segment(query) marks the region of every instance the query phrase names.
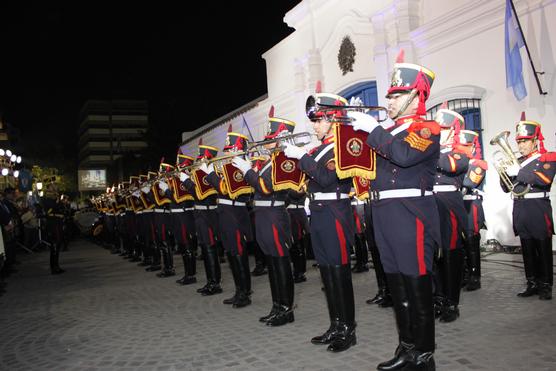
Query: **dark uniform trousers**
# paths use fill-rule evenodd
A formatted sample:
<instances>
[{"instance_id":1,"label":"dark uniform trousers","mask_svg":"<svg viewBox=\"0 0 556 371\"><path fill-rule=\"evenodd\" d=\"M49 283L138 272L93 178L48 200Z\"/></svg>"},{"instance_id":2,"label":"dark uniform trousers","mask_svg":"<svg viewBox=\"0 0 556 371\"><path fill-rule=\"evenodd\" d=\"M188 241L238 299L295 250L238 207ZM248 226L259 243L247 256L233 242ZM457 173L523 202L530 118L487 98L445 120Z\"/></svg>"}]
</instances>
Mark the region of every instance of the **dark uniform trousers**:
<instances>
[{"instance_id":1,"label":"dark uniform trousers","mask_svg":"<svg viewBox=\"0 0 556 371\"><path fill-rule=\"evenodd\" d=\"M290 250L290 256L292 261L294 272L294 282L298 283L306 281L305 272L306 272L307 248L310 233L308 217L304 207L305 196L300 200L296 200L288 205L287 210L290 217L293 241Z\"/></svg>"},{"instance_id":2,"label":"dark uniform trousers","mask_svg":"<svg viewBox=\"0 0 556 371\"><path fill-rule=\"evenodd\" d=\"M436 122L425 121L419 116L405 116L397 120L395 125L388 131L380 126L373 129L367 138L367 144L377 152L377 168L376 179L371 181L370 186L372 221L375 237L393 301L399 339L399 345L392 360L380 364L378 369L387 369L392 365L398 365L396 369L434 363L432 356L435 349L435 337L431 271L434 251L440 244L440 223L437 207L432 192L440 150L439 142L440 127Z\"/></svg>"},{"instance_id":3,"label":"dark uniform trousers","mask_svg":"<svg viewBox=\"0 0 556 371\"><path fill-rule=\"evenodd\" d=\"M286 191L273 192L271 162L267 162L258 173L251 169L244 174L245 179L254 189L254 202L253 213L255 221L255 237L259 246L267 258L269 280L273 304L269 314L258 319L270 326L280 326L294 321L293 307L294 293L294 286L291 263L289 254L292 238L290 217L285 207L285 202L287 195Z\"/></svg>"},{"instance_id":4,"label":"dark uniform trousers","mask_svg":"<svg viewBox=\"0 0 556 371\"><path fill-rule=\"evenodd\" d=\"M185 284L196 283L196 264L197 244L193 201L185 201L172 207L172 221L171 228L177 248L182 257L184 268L184 276L175 282Z\"/></svg>"},{"instance_id":5,"label":"dark uniform trousers","mask_svg":"<svg viewBox=\"0 0 556 371\"><path fill-rule=\"evenodd\" d=\"M517 295L525 297L539 293L539 299L546 300L552 299L553 270L552 236L554 232L554 227L549 193L556 171L556 152L542 154L534 153L527 157L520 157L521 168L514 182L515 186L515 192L520 193L525 189L526 185L530 185L530 191L522 196L515 196L513 206L513 226L515 234L519 236L521 242L527 285L526 289ZM507 191L504 186L502 188Z\"/></svg>"},{"instance_id":6,"label":"dark uniform trousers","mask_svg":"<svg viewBox=\"0 0 556 371\"><path fill-rule=\"evenodd\" d=\"M368 271L368 248L366 238L366 228L367 230L366 222L364 202L359 200L354 196L351 201L352 213L354 218L355 232L353 248L356 260L356 262L352 270L354 273L358 273Z\"/></svg>"}]
</instances>

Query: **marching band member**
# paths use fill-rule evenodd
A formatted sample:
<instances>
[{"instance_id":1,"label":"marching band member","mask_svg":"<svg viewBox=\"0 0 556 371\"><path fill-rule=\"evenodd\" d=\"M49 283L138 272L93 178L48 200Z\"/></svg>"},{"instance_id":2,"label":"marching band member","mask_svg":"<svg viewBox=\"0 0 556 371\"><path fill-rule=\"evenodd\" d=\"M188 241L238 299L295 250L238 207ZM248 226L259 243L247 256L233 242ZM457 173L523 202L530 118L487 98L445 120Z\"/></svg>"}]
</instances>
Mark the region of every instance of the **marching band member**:
<instances>
[{"instance_id":1,"label":"marching band member","mask_svg":"<svg viewBox=\"0 0 556 371\"><path fill-rule=\"evenodd\" d=\"M349 112L348 116L354 118L353 127L368 133L367 144L377 152L377 170L376 179L371 181L371 203L374 233L392 296L399 336L399 344L392 359L378 365L379 370L417 369L422 370L435 370L433 354L435 349L435 338L431 272L434 249L440 244L439 216L432 190L439 156L440 127L436 122L424 120L422 116L426 113L425 102L429 95L434 76L433 72L421 66L403 62L403 53L396 61L388 94L388 114L396 123L390 130L383 129L374 118L361 112Z\"/></svg>"},{"instance_id":2,"label":"marching band member","mask_svg":"<svg viewBox=\"0 0 556 371\"><path fill-rule=\"evenodd\" d=\"M521 157L518 159L520 166L516 164L508 167L506 172L509 177L515 177L515 187L512 193L522 193L526 187L530 186L530 191L519 196L513 195L513 226L515 234L520 237L527 284L525 290L517 294L520 297L527 297L538 294L540 300L548 300L552 299L553 269L552 238L554 231L551 206L549 196L550 189L556 172L556 152L546 152L543 142L544 138L541 132L541 124L527 119L522 114L522 119L516 124L516 140ZM505 184L501 184L505 192L509 191Z\"/></svg>"},{"instance_id":3,"label":"marching band member","mask_svg":"<svg viewBox=\"0 0 556 371\"><path fill-rule=\"evenodd\" d=\"M256 240L266 256L273 305L269 314L258 319L270 326L280 326L294 321L293 303L294 299L294 286L289 251L292 236L291 231L290 219L285 207L287 194L286 190L275 191L273 187L272 174L276 170L272 165L272 160L268 160L258 172L254 170L251 162L236 156L232 164L242 171L246 180L254 189L254 200L255 228ZM294 122L273 116L273 109L271 109L268 128L264 139L274 139L280 135L291 133L295 126ZM266 144L266 149L270 151L276 147L276 143Z\"/></svg>"},{"instance_id":4,"label":"marching band member","mask_svg":"<svg viewBox=\"0 0 556 371\"><path fill-rule=\"evenodd\" d=\"M184 276L175 282L184 285L189 285L197 282L196 275L196 261L197 245L194 209L194 196L185 187L178 176L173 176L170 180L169 185L176 205L170 210L174 213L174 221L172 225L173 233L184 264ZM194 158L183 154L180 148L178 151L176 162L176 168L180 171L193 164Z\"/></svg>"},{"instance_id":5,"label":"marching band member","mask_svg":"<svg viewBox=\"0 0 556 371\"><path fill-rule=\"evenodd\" d=\"M311 239L316 260L319 266L327 300L330 322L329 328L321 335L311 338L313 344L329 344L327 350L334 352L344 351L356 344L354 300L350 264L350 251L355 233L349 194L352 184L351 178L338 179L334 154L334 129L336 116L346 116L342 111L332 111L327 113L317 112L310 117L314 131L321 144L309 154L303 149L290 144L286 145L285 153L287 157L299 159L298 167L309 176L307 191L310 199L311 221ZM317 98L335 105L347 105L347 101L342 97L334 94L316 93Z\"/></svg>"},{"instance_id":6,"label":"marching band member","mask_svg":"<svg viewBox=\"0 0 556 371\"><path fill-rule=\"evenodd\" d=\"M142 221L141 226L143 245L143 251L144 261L138 265L144 266L148 266L145 270L150 271L151 267L156 268L156 266L160 264L160 256L157 263L154 245L156 242L156 235L154 221L154 210L155 204L152 198L151 188L148 184L149 175L145 175L141 174L139 177L139 191L137 192L143 208L141 214Z\"/></svg>"},{"instance_id":7,"label":"marching band member","mask_svg":"<svg viewBox=\"0 0 556 371\"><path fill-rule=\"evenodd\" d=\"M164 215L163 217L164 209L156 202L155 193L153 190L153 186L158 174L152 171L148 171L147 176L147 180L143 183L141 196L146 206L147 206L145 212L151 216L150 235L150 242L147 246L152 257L152 262L150 266L146 268L146 271L151 272L161 270L161 257L162 247L161 249L162 238L159 233L165 229L164 222Z\"/></svg>"},{"instance_id":8,"label":"marching band member","mask_svg":"<svg viewBox=\"0 0 556 371\"><path fill-rule=\"evenodd\" d=\"M260 276L268 274L266 267L266 258L254 235L252 240L247 242L250 251L252 249L255 259L255 266L251 274L253 276ZM254 194L253 192L247 206L249 211L252 231L256 231L255 224L255 216L253 203L254 201ZM253 170L256 172L260 171L265 160L263 156L258 155L250 158L252 165Z\"/></svg>"},{"instance_id":9,"label":"marching band member","mask_svg":"<svg viewBox=\"0 0 556 371\"><path fill-rule=\"evenodd\" d=\"M195 195L195 224L198 244L201 248L207 281L206 285L196 291L204 296L207 296L222 293L221 282L221 270L217 250L218 216L216 211L217 207L216 201L217 197L217 192L207 181L208 174L199 169L191 171L191 177L184 172L180 172L180 179L184 184L185 188ZM218 149L211 146L203 145L201 139L198 148L199 152L196 161L201 161L210 160L216 156Z\"/></svg>"},{"instance_id":10,"label":"marching band member","mask_svg":"<svg viewBox=\"0 0 556 371\"><path fill-rule=\"evenodd\" d=\"M441 137L440 156L438 160L437 171L433 190L440 218L441 244L441 256L437 259L438 267L436 294L437 305L435 311L435 316L439 316L440 322L452 322L459 317L459 302L463 275L464 255L462 235L467 224L467 215L461 191L463 179L467 171L469 160L467 155L458 144L460 130L464 128L464 118L456 112L442 107L437 112L435 120L441 127Z\"/></svg>"},{"instance_id":11,"label":"marching band member","mask_svg":"<svg viewBox=\"0 0 556 371\"><path fill-rule=\"evenodd\" d=\"M289 216L290 216L293 242L290 250L290 254L293 266L294 283L299 283L307 281L305 274L306 272L306 264L307 260L306 253L306 245L308 241L309 229L309 222L305 207L306 193L303 189L302 191L288 190L288 204L287 209Z\"/></svg>"},{"instance_id":12,"label":"marching band member","mask_svg":"<svg viewBox=\"0 0 556 371\"><path fill-rule=\"evenodd\" d=\"M463 181L463 199L467 214L467 224L465 228L465 249L467 256L467 281L465 285L467 291L473 291L481 288L481 282L480 229L485 228L485 218L482 203L483 198L482 193L482 189L488 164L481 157L481 153L480 144L478 138L478 133L470 130L460 130L459 143L461 147L467 149L467 153L470 158L469 163L468 170Z\"/></svg>"},{"instance_id":13,"label":"marching band member","mask_svg":"<svg viewBox=\"0 0 556 371\"><path fill-rule=\"evenodd\" d=\"M41 199L42 208L46 216L46 226L50 244L50 263L51 275L60 274L66 272L59 265L59 255L62 247L63 239L63 219L64 217L57 187L55 183L55 176L42 180L45 187L44 195Z\"/></svg>"},{"instance_id":14,"label":"marching band member","mask_svg":"<svg viewBox=\"0 0 556 371\"><path fill-rule=\"evenodd\" d=\"M235 294L230 298L224 300L223 304L231 304L235 308L240 308L251 304L251 278L249 268L249 258L246 246L246 240L253 240L249 212L246 206L253 189L245 182L242 172L229 163L220 165L221 175L216 172L212 163L208 165L204 164L199 168L208 174L207 180L218 192L218 209L217 209L221 241L226 252L235 285ZM224 153L242 152L247 150L248 138L241 134L233 132L230 124L223 150Z\"/></svg>"}]
</instances>

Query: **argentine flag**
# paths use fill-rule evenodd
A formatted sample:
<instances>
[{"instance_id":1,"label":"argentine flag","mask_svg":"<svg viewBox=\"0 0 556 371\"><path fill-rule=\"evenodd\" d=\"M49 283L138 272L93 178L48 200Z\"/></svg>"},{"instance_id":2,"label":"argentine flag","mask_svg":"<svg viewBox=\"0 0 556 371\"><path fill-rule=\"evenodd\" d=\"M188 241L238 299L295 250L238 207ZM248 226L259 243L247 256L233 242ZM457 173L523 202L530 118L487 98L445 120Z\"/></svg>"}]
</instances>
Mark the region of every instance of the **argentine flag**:
<instances>
[{"instance_id":1,"label":"argentine flag","mask_svg":"<svg viewBox=\"0 0 556 371\"><path fill-rule=\"evenodd\" d=\"M506 87L512 87L514 95L519 102L528 95L523 78L522 67L522 62L520 52L520 48L524 46L524 42L522 34L519 29L516 17L512 9L511 0L506 0L505 31L505 55L506 77Z\"/></svg>"}]
</instances>

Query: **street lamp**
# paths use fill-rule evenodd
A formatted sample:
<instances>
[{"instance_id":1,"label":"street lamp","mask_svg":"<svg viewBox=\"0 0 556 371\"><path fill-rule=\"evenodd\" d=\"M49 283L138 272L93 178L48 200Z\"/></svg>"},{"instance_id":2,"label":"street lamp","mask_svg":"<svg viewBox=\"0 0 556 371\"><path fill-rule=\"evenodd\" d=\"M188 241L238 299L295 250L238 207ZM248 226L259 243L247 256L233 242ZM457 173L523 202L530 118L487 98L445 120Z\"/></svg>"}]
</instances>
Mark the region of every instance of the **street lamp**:
<instances>
[{"instance_id":1,"label":"street lamp","mask_svg":"<svg viewBox=\"0 0 556 371\"><path fill-rule=\"evenodd\" d=\"M36 185L37 190L41 191L43 187L43 183L41 182L37 182Z\"/></svg>"},{"instance_id":2,"label":"street lamp","mask_svg":"<svg viewBox=\"0 0 556 371\"><path fill-rule=\"evenodd\" d=\"M1 174L4 176L8 175L9 171L7 168L4 168L1 170Z\"/></svg>"},{"instance_id":3,"label":"street lamp","mask_svg":"<svg viewBox=\"0 0 556 371\"><path fill-rule=\"evenodd\" d=\"M13 173L13 176L16 178L18 178L19 174L19 170L15 170Z\"/></svg>"},{"instance_id":4,"label":"street lamp","mask_svg":"<svg viewBox=\"0 0 556 371\"><path fill-rule=\"evenodd\" d=\"M7 149L9 150L6 150L5 154L7 155L5 156L11 157L12 155L12 154L11 150Z\"/></svg>"}]
</instances>

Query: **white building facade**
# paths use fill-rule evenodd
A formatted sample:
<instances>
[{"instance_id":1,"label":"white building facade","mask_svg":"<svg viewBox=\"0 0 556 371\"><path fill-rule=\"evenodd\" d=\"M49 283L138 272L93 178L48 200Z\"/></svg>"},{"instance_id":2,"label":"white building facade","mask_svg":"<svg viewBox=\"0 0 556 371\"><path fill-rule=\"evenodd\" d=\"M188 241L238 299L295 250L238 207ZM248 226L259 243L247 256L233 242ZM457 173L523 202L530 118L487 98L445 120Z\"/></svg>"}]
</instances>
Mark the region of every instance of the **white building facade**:
<instances>
[{"instance_id":1,"label":"white building facade","mask_svg":"<svg viewBox=\"0 0 556 371\"><path fill-rule=\"evenodd\" d=\"M275 115L297 122L296 132L311 130L305 115L305 99L313 92L317 81L322 81L323 91L346 96L361 96L366 104L386 105L384 96L389 86L390 74L397 54L403 47L406 61L423 65L437 73L426 108L431 109L446 101L466 118L467 128L481 130L485 160L490 161L496 148L487 143L502 130L511 130L512 146L515 126L523 110L528 118L542 123L546 149L556 151L556 36L550 32L556 22L556 0L513 0L536 68L545 74L540 76L543 89L549 94L540 95L526 52L522 47L523 72L528 94L521 102L516 100L511 89L506 88L504 41L505 0L305 0L285 14L284 21L296 31L262 55L266 63L268 91L266 95L193 132L185 133L183 138L189 153L194 154L200 137L205 144L221 148L229 125L236 131L247 133L242 120L248 123L255 140L261 140L265 129L270 106L275 105ZM486 178L484 205L488 230L483 233L483 239L495 239L505 245L519 245L513 234L511 220L512 200L500 189L497 172L491 165ZM349 66L349 53L339 53L347 36L355 50L353 65ZM340 69L339 54L348 67ZM552 201L556 199L556 190L553 186Z\"/></svg>"}]
</instances>

